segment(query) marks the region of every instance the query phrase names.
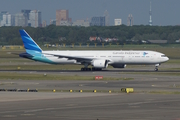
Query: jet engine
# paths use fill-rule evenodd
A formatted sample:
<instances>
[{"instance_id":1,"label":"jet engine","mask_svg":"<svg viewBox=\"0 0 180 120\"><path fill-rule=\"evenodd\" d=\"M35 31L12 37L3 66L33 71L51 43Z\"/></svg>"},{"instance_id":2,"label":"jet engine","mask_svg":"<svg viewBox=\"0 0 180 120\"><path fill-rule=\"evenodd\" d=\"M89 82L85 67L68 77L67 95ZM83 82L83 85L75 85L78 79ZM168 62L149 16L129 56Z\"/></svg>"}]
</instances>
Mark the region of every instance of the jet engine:
<instances>
[{"instance_id":1,"label":"jet engine","mask_svg":"<svg viewBox=\"0 0 180 120\"><path fill-rule=\"evenodd\" d=\"M92 62L92 66L95 68L107 68L108 66L108 61L106 60L95 60Z\"/></svg>"},{"instance_id":2,"label":"jet engine","mask_svg":"<svg viewBox=\"0 0 180 120\"><path fill-rule=\"evenodd\" d=\"M111 65L115 68L125 68L126 66L126 64L113 64Z\"/></svg>"}]
</instances>

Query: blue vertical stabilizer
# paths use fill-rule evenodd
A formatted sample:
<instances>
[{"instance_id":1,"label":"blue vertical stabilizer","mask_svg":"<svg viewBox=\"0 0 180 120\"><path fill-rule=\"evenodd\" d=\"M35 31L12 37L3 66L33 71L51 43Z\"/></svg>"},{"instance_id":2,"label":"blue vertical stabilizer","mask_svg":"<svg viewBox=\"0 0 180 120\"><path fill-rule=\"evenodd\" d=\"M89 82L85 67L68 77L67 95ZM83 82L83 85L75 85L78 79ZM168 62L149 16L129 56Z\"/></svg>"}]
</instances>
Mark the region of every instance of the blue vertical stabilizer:
<instances>
[{"instance_id":1,"label":"blue vertical stabilizer","mask_svg":"<svg viewBox=\"0 0 180 120\"><path fill-rule=\"evenodd\" d=\"M21 37L23 41L24 47L26 50L26 52L31 54L33 52L42 52L42 50L36 43L29 35L25 30L19 30Z\"/></svg>"}]
</instances>

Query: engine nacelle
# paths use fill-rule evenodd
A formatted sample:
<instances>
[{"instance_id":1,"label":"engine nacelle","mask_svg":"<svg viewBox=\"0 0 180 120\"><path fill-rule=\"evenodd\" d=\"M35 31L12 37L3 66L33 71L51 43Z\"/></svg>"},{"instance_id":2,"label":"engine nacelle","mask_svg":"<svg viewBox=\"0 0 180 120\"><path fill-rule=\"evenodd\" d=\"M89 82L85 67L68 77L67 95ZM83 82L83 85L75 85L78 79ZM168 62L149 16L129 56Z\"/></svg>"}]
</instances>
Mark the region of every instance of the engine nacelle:
<instances>
[{"instance_id":1,"label":"engine nacelle","mask_svg":"<svg viewBox=\"0 0 180 120\"><path fill-rule=\"evenodd\" d=\"M126 66L126 64L112 64L113 68L125 68Z\"/></svg>"},{"instance_id":2,"label":"engine nacelle","mask_svg":"<svg viewBox=\"0 0 180 120\"><path fill-rule=\"evenodd\" d=\"M94 66L94 68L107 68L108 66L108 61L106 60L95 60L92 62L92 66Z\"/></svg>"}]
</instances>

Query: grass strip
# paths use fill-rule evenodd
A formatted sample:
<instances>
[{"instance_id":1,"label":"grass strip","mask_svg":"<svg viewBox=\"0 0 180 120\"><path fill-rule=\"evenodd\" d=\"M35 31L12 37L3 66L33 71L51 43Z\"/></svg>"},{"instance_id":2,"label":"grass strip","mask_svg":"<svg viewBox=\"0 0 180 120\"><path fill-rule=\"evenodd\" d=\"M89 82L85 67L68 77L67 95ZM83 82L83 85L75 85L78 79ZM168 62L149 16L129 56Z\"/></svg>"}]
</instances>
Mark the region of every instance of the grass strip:
<instances>
[{"instance_id":1,"label":"grass strip","mask_svg":"<svg viewBox=\"0 0 180 120\"><path fill-rule=\"evenodd\" d=\"M129 72L127 73L123 72L123 73L128 74L134 74L147 75L153 75L166 76L180 76L180 72ZM121 74L122 74L122 73L118 73Z\"/></svg>"},{"instance_id":2,"label":"grass strip","mask_svg":"<svg viewBox=\"0 0 180 120\"><path fill-rule=\"evenodd\" d=\"M148 93L157 94L180 94L180 92L178 91L151 91Z\"/></svg>"},{"instance_id":3,"label":"grass strip","mask_svg":"<svg viewBox=\"0 0 180 120\"><path fill-rule=\"evenodd\" d=\"M68 75L69 76L65 75L60 75L44 74L40 74L28 73L30 74L24 73L15 73L17 72L10 73L2 72L4 73L0 73L0 80L95 80L95 77L93 76L86 76L72 75L74 76ZM104 77L103 80L132 80L135 78L118 78L108 77Z\"/></svg>"}]
</instances>

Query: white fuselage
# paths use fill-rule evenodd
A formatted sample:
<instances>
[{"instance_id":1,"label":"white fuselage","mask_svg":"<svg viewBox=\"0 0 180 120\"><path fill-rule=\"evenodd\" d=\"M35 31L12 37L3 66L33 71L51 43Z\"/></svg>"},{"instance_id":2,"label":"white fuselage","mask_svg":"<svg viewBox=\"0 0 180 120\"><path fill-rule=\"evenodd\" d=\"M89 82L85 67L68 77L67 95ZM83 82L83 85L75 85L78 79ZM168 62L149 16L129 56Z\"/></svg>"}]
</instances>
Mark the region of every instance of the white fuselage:
<instances>
[{"instance_id":1,"label":"white fuselage","mask_svg":"<svg viewBox=\"0 0 180 120\"><path fill-rule=\"evenodd\" d=\"M108 64L110 65L113 64L159 64L165 62L169 60L169 58L167 57L162 53L157 52L153 51L43 51L42 53L44 56L45 57L54 62L58 64L82 64L77 61L78 60L73 59L69 59L65 57L58 57L54 56L54 55L58 55L75 57L86 58L90 58L94 60L98 59L99 60L109 60ZM52 53L53 55L51 55Z\"/></svg>"}]
</instances>

